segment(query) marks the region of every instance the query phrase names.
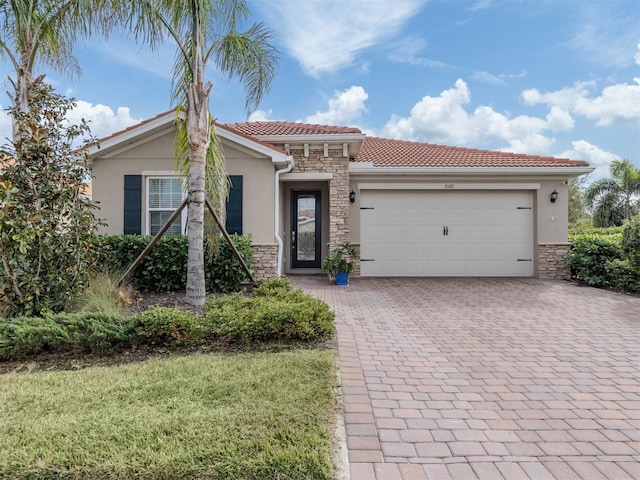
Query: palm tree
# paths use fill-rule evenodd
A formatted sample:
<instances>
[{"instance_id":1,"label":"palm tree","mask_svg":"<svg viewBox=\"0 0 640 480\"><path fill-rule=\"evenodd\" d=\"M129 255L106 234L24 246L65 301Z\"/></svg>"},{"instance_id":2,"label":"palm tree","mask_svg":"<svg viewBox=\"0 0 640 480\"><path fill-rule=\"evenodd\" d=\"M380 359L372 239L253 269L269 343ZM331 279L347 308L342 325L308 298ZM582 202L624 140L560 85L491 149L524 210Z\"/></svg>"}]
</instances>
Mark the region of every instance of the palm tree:
<instances>
[{"instance_id":1,"label":"palm tree","mask_svg":"<svg viewBox=\"0 0 640 480\"><path fill-rule=\"evenodd\" d=\"M176 159L181 170L188 173L188 194L189 198L187 228L188 242L188 260L186 301L197 306L203 305L206 292L205 287L203 242L204 234L204 205L206 186L216 190L219 205L220 198L226 196L226 176L223 160L218 149L209 103L212 84L205 79L206 67L210 61L230 78L237 77L245 87L247 112L256 107L270 87L277 63L277 52L270 42L273 34L261 23L254 24L247 30L242 32L237 29L248 18L248 9L245 0L136 0L123 3L121 13L134 33L153 47L168 36L176 42L178 49L174 73L174 101L178 102L179 127L176 142L177 150ZM211 176L207 182L207 172Z\"/></svg>"},{"instance_id":2,"label":"palm tree","mask_svg":"<svg viewBox=\"0 0 640 480\"><path fill-rule=\"evenodd\" d=\"M585 191L585 200L588 206L593 209L593 220L594 226L599 227L617 226L622 225L624 221L634 217L634 197L640 196L640 170L634 167L629 160L614 160L610 167L611 177L594 181Z\"/></svg>"},{"instance_id":3,"label":"palm tree","mask_svg":"<svg viewBox=\"0 0 640 480\"><path fill-rule=\"evenodd\" d=\"M14 91L9 94L12 104L21 112L27 111L35 84L42 81L44 75L35 77L34 70L38 63L44 64L63 74L73 76L80 73L79 65L72 53L73 46L78 35L88 35L93 25L97 24L97 16L101 9L96 8L96 0L0 0L0 56L9 60L15 71L15 78L9 78ZM13 120L13 141L18 135L16 122Z\"/></svg>"}]
</instances>

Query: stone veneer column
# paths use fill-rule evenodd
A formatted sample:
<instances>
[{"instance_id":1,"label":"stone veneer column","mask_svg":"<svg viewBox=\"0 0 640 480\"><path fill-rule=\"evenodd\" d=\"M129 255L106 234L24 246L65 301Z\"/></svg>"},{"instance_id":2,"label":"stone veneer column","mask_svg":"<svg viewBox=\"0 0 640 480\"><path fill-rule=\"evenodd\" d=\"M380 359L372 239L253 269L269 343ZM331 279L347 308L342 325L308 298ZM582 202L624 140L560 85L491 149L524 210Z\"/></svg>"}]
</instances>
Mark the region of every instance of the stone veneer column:
<instances>
[{"instance_id":1,"label":"stone veneer column","mask_svg":"<svg viewBox=\"0 0 640 480\"><path fill-rule=\"evenodd\" d=\"M538 245L538 263L537 274L538 278L569 279L571 275L570 268L566 262L571 245L570 243L542 243Z\"/></svg>"},{"instance_id":2,"label":"stone veneer column","mask_svg":"<svg viewBox=\"0 0 640 480\"><path fill-rule=\"evenodd\" d=\"M252 244L253 253L253 257L252 261L255 280L258 280L276 277L277 267L277 244Z\"/></svg>"},{"instance_id":3,"label":"stone veneer column","mask_svg":"<svg viewBox=\"0 0 640 480\"><path fill-rule=\"evenodd\" d=\"M333 175L329 183L329 250L340 244L349 241L349 158L342 156L342 146L338 148L330 148L327 157L323 156L323 149L312 148L309 152L309 157L304 157L303 149L291 149L291 153L294 157L295 161L294 173L329 173Z\"/></svg>"}]
</instances>

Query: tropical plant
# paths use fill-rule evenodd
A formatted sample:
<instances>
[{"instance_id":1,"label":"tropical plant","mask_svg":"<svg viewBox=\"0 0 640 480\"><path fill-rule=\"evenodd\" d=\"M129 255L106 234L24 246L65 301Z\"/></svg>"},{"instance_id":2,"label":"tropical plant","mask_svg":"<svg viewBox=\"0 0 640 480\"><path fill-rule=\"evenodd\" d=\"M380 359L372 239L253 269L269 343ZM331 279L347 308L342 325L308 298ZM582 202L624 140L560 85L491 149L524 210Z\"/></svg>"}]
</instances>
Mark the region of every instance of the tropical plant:
<instances>
[{"instance_id":1,"label":"tropical plant","mask_svg":"<svg viewBox=\"0 0 640 480\"><path fill-rule=\"evenodd\" d=\"M188 172L188 194L189 200L187 229L189 242L186 302L202 307L206 295L203 252L205 191L207 184L218 193L216 202L219 206L226 195L226 177L223 160L218 148L209 103L212 84L205 79L205 70L210 61L230 78L238 77L247 92L246 105L247 113L256 106L269 89L277 63L276 49L270 44L272 33L261 23L256 23L243 32L238 30L249 14L245 0L139 0L130 2L119 2L122 6L119 15L134 32L153 47L167 37L175 40L178 50L174 73L173 99L178 103L178 128L176 161L182 163L181 171ZM207 172L215 175L206 182Z\"/></svg>"},{"instance_id":2,"label":"tropical plant","mask_svg":"<svg viewBox=\"0 0 640 480\"><path fill-rule=\"evenodd\" d=\"M336 248L332 249L328 256L324 260L322 264L322 270L330 276L334 276L340 272L345 272L349 274L353 272L355 261L359 258L356 250L354 246L348 242L337 246Z\"/></svg>"},{"instance_id":3,"label":"tropical plant","mask_svg":"<svg viewBox=\"0 0 640 480\"><path fill-rule=\"evenodd\" d=\"M99 8L95 0L0 0L0 57L9 60L15 71L15 78L8 78L14 90L9 95L16 111L25 112L29 106L36 84L40 83L44 76L35 76L34 69L38 63L44 64L61 73L71 76L77 75L80 71L79 65L72 53L72 49L78 35L88 35L93 27L99 24L98 15L106 10ZM18 128L14 118L13 127L13 140L17 140Z\"/></svg>"},{"instance_id":4,"label":"tropical plant","mask_svg":"<svg viewBox=\"0 0 640 480\"><path fill-rule=\"evenodd\" d=\"M637 198L640 194L640 170L634 167L629 160L614 160L610 167L611 177L594 181L585 191L585 200L588 206L593 209L593 225L598 227L621 226L624 221L633 217L637 209Z\"/></svg>"}]
</instances>

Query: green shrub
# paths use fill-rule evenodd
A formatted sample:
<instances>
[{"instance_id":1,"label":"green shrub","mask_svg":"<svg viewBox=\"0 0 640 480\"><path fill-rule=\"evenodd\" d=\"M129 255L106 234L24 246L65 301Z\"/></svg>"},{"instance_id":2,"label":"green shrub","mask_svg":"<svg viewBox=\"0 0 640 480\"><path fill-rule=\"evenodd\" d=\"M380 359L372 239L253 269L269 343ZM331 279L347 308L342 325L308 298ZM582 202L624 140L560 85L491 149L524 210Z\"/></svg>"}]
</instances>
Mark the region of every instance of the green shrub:
<instances>
[{"instance_id":1,"label":"green shrub","mask_svg":"<svg viewBox=\"0 0 640 480\"><path fill-rule=\"evenodd\" d=\"M154 292L180 291L186 289L188 245L186 236L163 236L134 273L131 281L136 284L139 288ZM242 282L246 280L246 275L233 255L232 251L225 240L221 239L217 254L207 253L205 261L206 286L208 291L230 292L240 290ZM103 262L104 266L111 271L124 271L129 268L151 240L152 236L124 235L99 237L98 242L105 247ZM232 240L250 268L252 259L251 236L231 235ZM205 244L205 251L209 253L209 248Z\"/></svg>"},{"instance_id":2,"label":"green shrub","mask_svg":"<svg viewBox=\"0 0 640 480\"><path fill-rule=\"evenodd\" d=\"M215 291L225 293L236 292L242 290L242 283L248 280L246 275L239 262L234 255L232 250L228 243L224 239L220 239L217 253L214 256L208 248L204 249L207 253L206 257L205 274L206 283L208 291ZM247 265L251 269L253 252L250 235L244 236L235 234L230 236L234 244Z\"/></svg>"},{"instance_id":3,"label":"green shrub","mask_svg":"<svg viewBox=\"0 0 640 480\"><path fill-rule=\"evenodd\" d=\"M129 343L131 332L130 325L119 317L100 313L54 314L49 313L41 317L18 317L6 322L0 323L0 359L5 360L22 359L45 352L67 352L110 353Z\"/></svg>"},{"instance_id":4,"label":"green shrub","mask_svg":"<svg viewBox=\"0 0 640 480\"><path fill-rule=\"evenodd\" d=\"M294 295L298 295L303 294L302 290L293 288L293 281L283 276L271 279L267 279L260 281L259 286L252 292L256 296L262 296L282 298L290 298Z\"/></svg>"},{"instance_id":5,"label":"green shrub","mask_svg":"<svg viewBox=\"0 0 640 480\"><path fill-rule=\"evenodd\" d=\"M298 289L293 289L290 282L279 279L263 282L251 298L241 294L235 294L218 299L209 299L205 306L206 318L211 323L212 333L228 341L248 342L257 341L263 342L274 341L316 341L329 339L334 334L334 314L325 303L306 294Z\"/></svg>"},{"instance_id":6,"label":"green shrub","mask_svg":"<svg viewBox=\"0 0 640 480\"><path fill-rule=\"evenodd\" d=\"M614 240L600 236L594 235L582 235L575 238L573 242L573 246L569 254L568 263L571 268L572 277L579 281L591 286L602 287L611 287L613 283L606 268L607 262L622 259L622 252L618 242Z\"/></svg>"},{"instance_id":7,"label":"green shrub","mask_svg":"<svg viewBox=\"0 0 640 480\"><path fill-rule=\"evenodd\" d=\"M617 290L629 292L640 292L640 270L628 260L622 260L616 259L607 262L605 267L608 277L608 281L611 287Z\"/></svg>"},{"instance_id":8,"label":"green shrub","mask_svg":"<svg viewBox=\"0 0 640 480\"><path fill-rule=\"evenodd\" d=\"M569 236L580 235L584 235L591 234L608 236L621 234L623 230L623 226L615 227L595 227L591 222L587 221L581 221L569 225Z\"/></svg>"},{"instance_id":9,"label":"green shrub","mask_svg":"<svg viewBox=\"0 0 640 480\"><path fill-rule=\"evenodd\" d=\"M187 245L186 236L164 236L158 242L153 249L134 273L131 280L137 287L154 292L163 292L184 290L186 285ZM99 239L105 246L105 256L103 260L107 269L111 271L126 271L133 263L151 240L151 236L126 235L103 236Z\"/></svg>"},{"instance_id":10,"label":"green shrub","mask_svg":"<svg viewBox=\"0 0 640 480\"><path fill-rule=\"evenodd\" d=\"M626 223L622 232L621 245L622 251L625 257L634 268L638 271L640 270L640 215L637 215Z\"/></svg>"},{"instance_id":11,"label":"green shrub","mask_svg":"<svg viewBox=\"0 0 640 480\"><path fill-rule=\"evenodd\" d=\"M203 316L173 308L157 307L146 312L136 315L133 320L135 335L135 342L139 344L150 344L166 346L194 346L204 343L209 329Z\"/></svg>"}]
</instances>

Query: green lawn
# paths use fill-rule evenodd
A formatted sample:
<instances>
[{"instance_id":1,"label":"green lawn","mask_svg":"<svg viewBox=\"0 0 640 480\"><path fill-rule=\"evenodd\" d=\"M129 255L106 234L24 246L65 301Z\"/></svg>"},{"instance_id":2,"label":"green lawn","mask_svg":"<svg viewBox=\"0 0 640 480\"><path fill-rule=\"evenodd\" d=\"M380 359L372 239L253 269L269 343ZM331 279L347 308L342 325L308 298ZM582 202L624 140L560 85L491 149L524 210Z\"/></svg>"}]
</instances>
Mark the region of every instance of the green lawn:
<instances>
[{"instance_id":1,"label":"green lawn","mask_svg":"<svg viewBox=\"0 0 640 480\"><path fill-rule=\"evenodd\" d=\"M77 371L56 371L0 375L0 479L202 479L314 479L332 479L331 450L334 413L334 355L332 351L297 350L277 353L203 354L173 356L117 366L93 367Z\"/></svg>"}]
</instances>

